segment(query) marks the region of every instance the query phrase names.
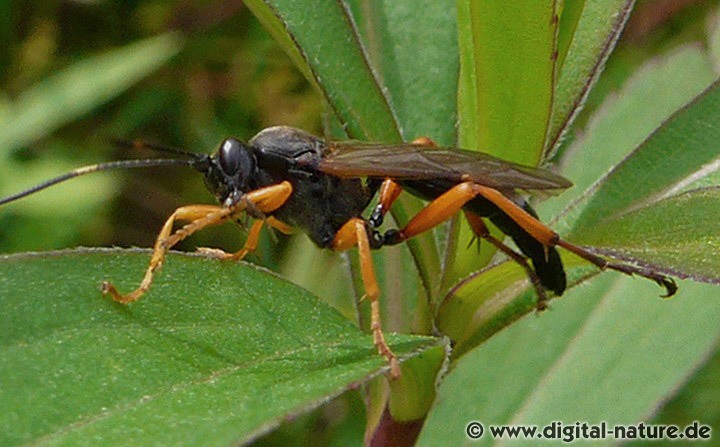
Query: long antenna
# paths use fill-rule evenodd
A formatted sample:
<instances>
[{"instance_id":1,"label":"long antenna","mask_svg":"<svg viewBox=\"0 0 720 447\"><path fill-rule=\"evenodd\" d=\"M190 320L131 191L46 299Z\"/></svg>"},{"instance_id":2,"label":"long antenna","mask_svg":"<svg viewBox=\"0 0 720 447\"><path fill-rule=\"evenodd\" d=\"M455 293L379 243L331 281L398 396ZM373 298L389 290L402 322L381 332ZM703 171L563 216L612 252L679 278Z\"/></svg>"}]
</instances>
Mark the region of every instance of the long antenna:
<instances>
[{"instance_id":1,"label":"long antenna","mask_svg":"<svg viewBox=\"0 0 720 447\"><path fill-rule=\"evenodd\" d=\"M143 140L128 140L115 138L110 141L115 145L121 148L150 149L155 151L185 156L190 158L199 159L205 157L205 155L187 151L161 144L147 142Z\"/></svg>"},{"instance_id":2,"label":"long antenna","mask_svg":"<svg viewBox=\"0 0 720 447\"><path fill-rule=\"evenodd\" d=\"M203 157L201 155L187 152L171 150L171 152L194 157L194 160L172 159L148 159L126 160L101 163L82 167L46 181L19 193L0 199L0 206L27 196L57 184L76 177L95 172L123 169L139 168L163 166L175 166L179 165L192 167L196 167Z\"/></svg>"}]
</instances>

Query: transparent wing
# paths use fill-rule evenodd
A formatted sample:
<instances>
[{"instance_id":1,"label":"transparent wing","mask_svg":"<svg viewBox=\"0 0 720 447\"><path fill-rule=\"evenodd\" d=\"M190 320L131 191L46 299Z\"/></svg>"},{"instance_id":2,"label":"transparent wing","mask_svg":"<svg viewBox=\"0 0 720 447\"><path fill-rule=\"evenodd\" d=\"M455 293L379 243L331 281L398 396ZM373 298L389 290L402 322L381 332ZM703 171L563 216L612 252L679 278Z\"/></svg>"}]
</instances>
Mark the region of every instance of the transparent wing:
<instances>
[{"instance_id":1,"label":"transparent wing","mask_svg":"<svg viewBox=\"0 0 720 447\"><path fill-rule=\"evenodd\" d=\"M471 181L500 190L510 190L514 189L547 191L568 189L573 184L563 177L544 169L529 167L505 161L484 153L451 148L432 147L408 143L396 144L384 144L357 142L331 142L318 167L320 171L340 177L390 178L400 180L445 179L455 182Z\"/></svg>"}]
</instances>

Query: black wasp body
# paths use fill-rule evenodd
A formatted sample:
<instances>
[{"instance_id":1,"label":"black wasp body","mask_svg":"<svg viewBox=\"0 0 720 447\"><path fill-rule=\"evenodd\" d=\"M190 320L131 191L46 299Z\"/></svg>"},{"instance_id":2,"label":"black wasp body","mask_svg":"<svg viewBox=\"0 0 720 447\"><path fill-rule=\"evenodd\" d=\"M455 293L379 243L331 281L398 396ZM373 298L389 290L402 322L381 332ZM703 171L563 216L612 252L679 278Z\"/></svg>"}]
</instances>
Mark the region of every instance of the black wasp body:
<instances>
[{"instance_id":1,"label":"black wasp body","mask_svg":"<svg viewBox=\"0 0 720 447\"><path fill-rule=\"evenodd\" d=\"M399 166L372 153L378 149L408 158L415 162L430 150L416 145L403 144L392 147L362 143L346 143L336 146L299 129L280 126L263 130L246 144L231 138L224 141L205 174L208 186L222 204L237 199L245 192L287 181L292 185L293 192L284 205L271 214L280 220L302 230L321 248L333 248L333 239L344 224L352 218L361 218L383 181L390 177L386 170L394 167L400 171ZM534 238L492 202L480 196L475 196L462 207L467 211L481 217L487 217L506 234L512 238L523 253L530 258L543 286L559 294L563 293L566 283L562 262L555 248L545 246ZM464 171L454 173L446 168L438 174L438 170L428 170L434 160L430 159L418 166L391 176L401 188L426 200L433 200L463 181ZM516 176L520 173L537 177L546 183L534 179L530 187L559 189L569 186L569 182L546 171L532 169L497 160L485 155L443 148L439 150L445 158L456 154L485 164L497 163L499 168L491 176L511 169ZM401 242L406 238L396 238L397 232L392 230L382 236L376 229L382 222L381 214L376 213L366 221L371 232L371 247L376 248ZM534 212L520 195L502 183L503 194L533 216ZM342 169L348 158L364 172L341 174ZM337 152L343 160L338 169L335 163ZM518 180L509 175L508 181ZM229 188L228 185L237 185L237 189Z\"/></svg>"}]
</instances>

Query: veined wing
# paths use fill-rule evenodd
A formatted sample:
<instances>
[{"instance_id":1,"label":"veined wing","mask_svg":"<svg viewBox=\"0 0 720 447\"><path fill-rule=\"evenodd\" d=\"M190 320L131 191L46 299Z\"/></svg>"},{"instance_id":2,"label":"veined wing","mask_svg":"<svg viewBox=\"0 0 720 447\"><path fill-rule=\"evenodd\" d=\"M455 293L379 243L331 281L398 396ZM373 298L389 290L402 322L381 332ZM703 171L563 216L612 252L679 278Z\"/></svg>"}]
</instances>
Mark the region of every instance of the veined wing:
<instances>
[{"instance_id":1,"label":"veined wing","mask_svg":"<svg viewBox=\"0 0 720 447\"><path fill-rule=\"evenodd\" d=\"M505 161L484 153L453 148L433 147L408 143L392 144L364 143L364 142L331 142L318 167L320 171L340 177L355 177L388 178L400 180L444 179L455 182L471 181L500 190L516 189L550 191L567 189L573 184L563 177L544 169L529 167Z\"/></svg>"}]
</instances>

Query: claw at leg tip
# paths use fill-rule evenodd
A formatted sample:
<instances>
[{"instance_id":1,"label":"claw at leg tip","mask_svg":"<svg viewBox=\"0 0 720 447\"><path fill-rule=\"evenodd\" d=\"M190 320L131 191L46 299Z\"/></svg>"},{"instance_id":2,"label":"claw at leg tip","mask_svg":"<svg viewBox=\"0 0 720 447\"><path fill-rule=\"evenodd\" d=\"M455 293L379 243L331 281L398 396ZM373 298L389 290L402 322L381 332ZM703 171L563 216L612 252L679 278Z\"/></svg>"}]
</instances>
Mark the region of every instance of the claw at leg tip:
<instances>
[{"instance_id":1,"label":"claw at leg tip","mask_svg":"<svg viewBox=\"0 0 720 447\"><path fill-rule=\"evenodd\" d=\"M669 298L673 297L676 293L678 289L678 287L676 283L673 279L668 279L665 281L663 281L662 285L666 290L666 294L665 294L660 297L665 298Z\"/></svg>"},{"instance_id":2,"label":"claw at leg tip","mask_svg":"<svg viewBox=\"0 0 720 447\"><path fill-rule=\"evenodd\" d=\"M103 295L112 294L116 291L113 285L108 281L102 281L101 286L100 284L100 289Z\"/></svg>"}]
</instances>

